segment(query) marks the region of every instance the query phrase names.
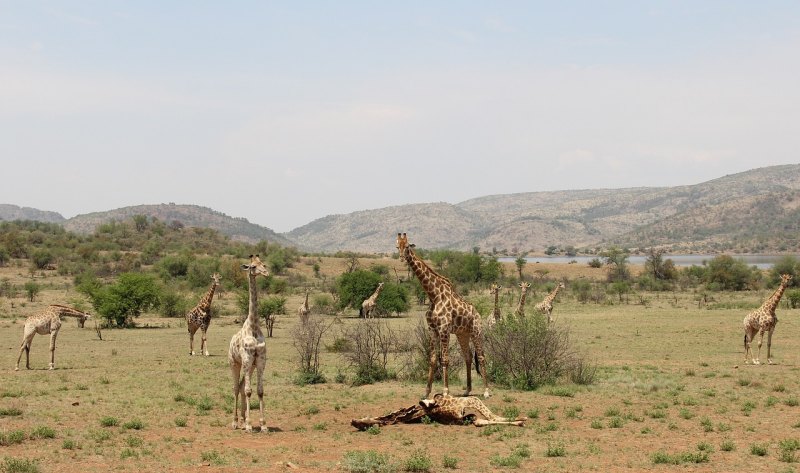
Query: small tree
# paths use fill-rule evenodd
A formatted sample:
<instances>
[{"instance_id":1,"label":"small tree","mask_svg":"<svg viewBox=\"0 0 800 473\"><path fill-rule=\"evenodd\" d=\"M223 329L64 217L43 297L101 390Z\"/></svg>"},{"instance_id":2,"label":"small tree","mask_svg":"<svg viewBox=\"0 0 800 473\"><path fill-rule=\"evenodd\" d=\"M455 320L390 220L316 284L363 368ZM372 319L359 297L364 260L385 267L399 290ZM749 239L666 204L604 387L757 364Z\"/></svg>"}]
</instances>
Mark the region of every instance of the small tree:
<instances>
[{"instance_id":1,"label":"small tree","mask_svg":"<svg viewBox=\"0 0 800 473\"><path fill-rule=\"evenodd\" d=\"M117 283L86 290L96 311L105 318L108 324L120 327L126 327L134 325L132 320L151 308L158 307L161 290L153 276L137 273L124 273L119 276Z\"/></svg>"},{"instance_id":2,"label":"small tree","mask_svg":"<svg viewBox=\"0 0 800 473\"><path fill-rule=\"evenodd\" d=\"M29 281L24 284L24 289L30 302L33 302L35 297L39 293L41 288L39 284L33 281Z\"/></svg>"},{"instance_id":3,"label":"small tree","mask_svg":"<svg viewBox=\"0 0 800 473\"><path fill-rule=\"evenodd\" d=\"M3 267L9 262L10 258L10 254L7 249L3 246L0 246L0 267Z\"/></svg>"},{"instance_id":4,"label":"small tree","mask_svg":"<svg viewBox=\"0 0 800 473\"><path fill-rule=\"evenodd\" d=\"M523 271L527 261L524 255L520 255L515 261L515 266L516 266L520 281L523 281Z\"/></svg>"},{"instance_id":5,"label":"small tree","mask_svg":"<svg viewBox=\"0 0 800 473\"><path fill-rule=\"evenodd\" d=\"M616 281L621 281L630 279L630 273L628 267L628 252L617 247L613 247L601 253L601 256L605 258L605 262L609 266L607 279L611 282Z\"/></svg>"},{"instance_id":6,"label":"small tree","mask_svg":"<svg viewBox=\"0 0 800 473\"><path fill-rule=\"evenodd\" d=\"M321 317L312 315L307 318L305 323L299 323L295 325L292 331L292 343L297 353L298 357L300 376L297 380L298 384L311 384L324 383L325 379L320 370L320 362L319 357L320 349L324 335L331 327L335 320L331 319L327 321Z\"/></svg>"}]
</instances>

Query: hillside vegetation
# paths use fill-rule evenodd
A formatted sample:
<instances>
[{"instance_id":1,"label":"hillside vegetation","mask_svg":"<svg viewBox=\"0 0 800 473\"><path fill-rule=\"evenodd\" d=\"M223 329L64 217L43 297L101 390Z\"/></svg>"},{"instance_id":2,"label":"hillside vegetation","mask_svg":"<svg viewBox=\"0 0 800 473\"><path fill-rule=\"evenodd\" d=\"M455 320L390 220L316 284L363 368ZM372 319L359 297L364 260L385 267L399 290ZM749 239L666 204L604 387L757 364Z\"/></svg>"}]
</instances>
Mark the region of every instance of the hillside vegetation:
<instances>
[{"instance_id":1,"label":"hillside vegetation","mask_svg":"<svg viewBox=\"0 0 800 473\"><path fill-rule=\"evenodd\" d=\"M676 187L576 190L519 193L479 197L455 204L444 202L401 205L323 217L281 235L268 228L200 206L167 204L135 206L81 215L65 220L57 213L0 204L0 220L23 219L59 223L72 232L87 236L103 223L124 221L136 215L144 215L169 224L214 229L236 241L254 243L264 240L309 251L333 253L340 251L367 253L391 253L394 249L394 234L407 231L412 241L420 247L468 251L478 247L481 251L496 254L527 254L584 252L594 254L613 245L636 250L655 246L673 252L799 253L798 229L800 198L800 164L760 168L693 185Z\"/></svg>"}]
</instances>

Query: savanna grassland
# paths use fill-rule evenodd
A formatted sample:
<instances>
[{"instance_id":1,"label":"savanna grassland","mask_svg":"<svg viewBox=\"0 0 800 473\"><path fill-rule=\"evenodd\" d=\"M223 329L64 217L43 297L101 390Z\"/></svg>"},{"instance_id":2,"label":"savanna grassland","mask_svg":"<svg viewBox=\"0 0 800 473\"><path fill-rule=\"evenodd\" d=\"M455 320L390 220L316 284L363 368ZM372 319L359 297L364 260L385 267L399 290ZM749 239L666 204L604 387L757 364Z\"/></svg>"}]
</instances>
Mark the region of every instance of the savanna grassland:
<instances>
[{"instance_id":1,"label":"savanna grassland","mask_svg":"<svg viewBox=\"0 0 800 473\"><path fill-rule=\"evenodd\" d=\"M250 434L232 430L232 384L226 357L229 339L240 326L234 297L227 293L213 302L218 313L209 330L210 357L189 356L185 321L145 313L136 321L139 328L104 330L100 341L90 320L82 330L67 317L58 336L55 371L48 371L48 338L37 334L33 341L30 370L14 371L25 316L50 303L66 303L81 297L63 276L43 277L42 290L32 303L22 297L0 300L0 446L0 471L196 471L199 466L216 471L264 470L333 471L394 471L612 471L665 471L678 467L687 471L796 471L800 460L800 310L781 307L772 349L776 365L744 366L741 322L745 314L770 294L769 290L714 294L702 308L695 292L638 293L607 304L579 303L567 286L554 307L555 324L569 328L572 346L599 367L593 384L576 386L567 380L529 392L492 387L493 396L484 402L497 414L528 416L525 426L476 427L429 424L387 426L361 433L348 424L354 418L379 415L416 403L424 392L423 383L394 380L355 387L336 379L347 379L347 365L338 354L322 349L322 368L328 383L302 386L296 385L297 355L290 336L301 294L288 297L288 314L277 318L274 337L267 340L268 361L264 379L268 431ZM548 278L602 278L604 270L568 265L546 267ZM415 326L425 307L414 304L410 313L387 319L399 330ZM331 345L342 327L362 322L349 310L333 326L324 344ZM24 268L0 267L0 276L19 283L29 276ZM322 274L341 273L342 260L324 258ZM501 298L504 313L513 311L517 295L508 292ZM469 296L481 308L489 306L488 293ZM464 377L463 367L450 382L457 393ZM530 307L544 295L529 294ZM532 276L539 266L531 264L525 270ZM475 379L475 393L483 391L480 380Z\"/></svg>"}]
</instances>

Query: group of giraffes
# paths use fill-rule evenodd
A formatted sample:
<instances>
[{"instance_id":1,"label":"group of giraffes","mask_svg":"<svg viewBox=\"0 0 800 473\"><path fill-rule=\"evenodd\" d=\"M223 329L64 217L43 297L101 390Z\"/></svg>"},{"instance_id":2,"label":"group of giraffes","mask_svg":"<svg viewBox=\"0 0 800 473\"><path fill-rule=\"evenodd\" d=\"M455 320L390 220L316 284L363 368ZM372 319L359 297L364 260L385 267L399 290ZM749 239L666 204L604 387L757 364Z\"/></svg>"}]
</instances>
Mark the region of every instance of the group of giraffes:
<instances>
[{"instance_id":1,"label":"group of giraffes","mask_svg":"<svg viewBox=\"0 0 800 473\"><path fill-rule=\"evenodd\" d=\"M449 396L448 375L449 357L447 348L451 334L455 334L461 349L467 372L465 397L471 393L472 344L477 369L483 380L485 397L490 397L483 346L482 319L475 307L460 296L449 280L435 271L416 255L413 244L409 244L407 233L398 233L396 243L400 260L406 262L428 296L429 304L425 317L431 334L429 367L425 398L430 396L437 361L441 358L444 397ZM263 374L266 364L266 345L257 314L258 303L257 276L268 277L270 273L257 255L250 255L250 262L241 266L248 274L249 295L248 314L240 330L233 335L229 345L228 358L233 382L234 404L233 428L252 431L250 420L251 378L254 370L257 376L257 394L259 399L260 429L264 429ZM784 274L776 291L758 308L744 318L745 363L759 364L760 352L765 332L767 335L767 361L772 364L771 341L778 319L774 311L793 276ZM50 371L55 367L55 341L64 316L77 318L81 327L91 315L73 308L61 305L50 305L42 311L27 318L24 325L23 338L15 370L19 369L22 352L26 353L26 368L30 369L30 346L35 334L50 335ZM211 303L221 278L215 272L212 276L212 284L199 303L186 314L186 318L190 341L190 354L194 355L194 335L199 328L202 336L200 351L208 357L207 332L211 319ZM553 302L564 284L560 283L534 309L548 316L548 322L552 321ZM494 309L486 321L489 328L501 318L498 302L500 286L494 283L489 291L494 297ZM369 317L384 283L380 283L374 293L362 305L362 315ZM520 300L515 313L519 318L523 316L528 283L522 282ZM298 311L302 321L308 321L309 312L307 291L305 301ZM760 334L758 355L753 357L751 344L756 334ZM241 398L241 411L237 408ZM244 425L240 423L239 412Z\"/></svg>"}]
</instances>

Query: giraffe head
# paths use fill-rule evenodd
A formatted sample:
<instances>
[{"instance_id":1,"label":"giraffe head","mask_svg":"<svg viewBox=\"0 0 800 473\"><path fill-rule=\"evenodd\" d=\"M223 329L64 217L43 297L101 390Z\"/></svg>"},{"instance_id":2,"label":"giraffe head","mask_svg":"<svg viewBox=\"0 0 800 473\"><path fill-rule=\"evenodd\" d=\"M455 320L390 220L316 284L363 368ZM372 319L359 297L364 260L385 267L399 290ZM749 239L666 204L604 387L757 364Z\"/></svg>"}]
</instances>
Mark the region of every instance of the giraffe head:
<instances>
[{"instance_id":1,"label":"giraffe head","mask_svg":"<svg viewBox=\"0 0 800 473\"><path fill-rule=\"evenodd\" d=\"M396 247L399 254L399 258L402 262L405 259L406 251L413 247L413 245L409 245L407 235L404 231L404 233L397 233Z\"/></svg>"},{"instance_id":2,"label":"giraffe head","mask_svg":"<svg viewBox=\"0 0 800 473\"><path fill-rule=\"evenodd\" d=\"M221 277L220 274L216 273L213 273L211 277L213 281L213 285L216 287L220 285L220 281Z\"/></svg>"},{"instance_id":3,"label":"giraffe head","mask_svg":"<svg viewBox=\"0 0 800 473\"><path fill-rule=\"evenodd\" d=\"M379 289L383 287L384 286L384 282L379 282L378 287L377 285L377 289Z\"/></svg>"},{"instance_id":4,"label":"giraffe head","mask_svg":"<svg viewBox=\"0 0 800 473\"><path fill-rule=\"evenodd\" d=\"M259 275L266 277L268 277L269 273L266 267L260 259L258 254L254 255L250 255L250 264L242 264L242 269L249 272L250 274Z\"/></svg>"},{"instance_id":5,"label":"giraffe head","mask_svg":"<svg viewBox=\"0 0 800 473\"><path fill-rule=\"evenodd\" d=\"M495 283L493 283L490 287L490 294L497 294L502 288L503 287Z\"/></svg>"},{"instance_id":6,"label":"giraffe head","mask_svg":"<svg viewBox=\"0 0 800 473\"><path fill-rule=\"evenodd\" d=\"M782 274L781 277L781 283L779 283L783 286L788 286L790 282L793 278L792 275L788 274Z\"/></svg>"},{"instance_id":7,"label":"giraffe head","mask_svg":"<svg viewBox=\"0 0 800 473\"><path fill-rule=\"evenodd\" d=\"M531 286L531 284L526 282L521 282L519 285L522 291L522 293L526 293L528 288L532 287Z\"/></svg>"},{"instance_id":8,"label":"giraffe head","mask_svg":"<svg viewBox=\"0 0 800 473\"><path fill-rule=\"evenodd\" d=\"M558 285L559 288L561 289L565 289L565 285L564 282L560 282Z\"/></svg>"}]
</instances>

